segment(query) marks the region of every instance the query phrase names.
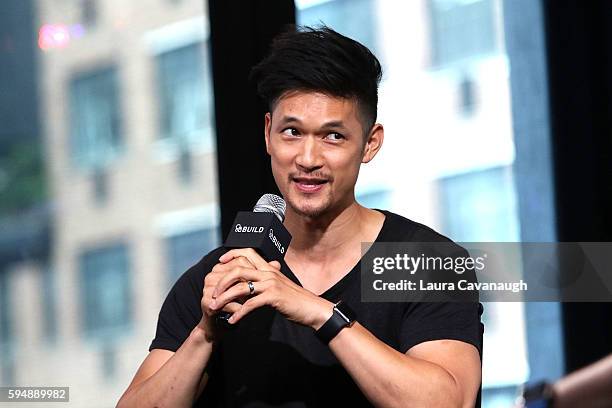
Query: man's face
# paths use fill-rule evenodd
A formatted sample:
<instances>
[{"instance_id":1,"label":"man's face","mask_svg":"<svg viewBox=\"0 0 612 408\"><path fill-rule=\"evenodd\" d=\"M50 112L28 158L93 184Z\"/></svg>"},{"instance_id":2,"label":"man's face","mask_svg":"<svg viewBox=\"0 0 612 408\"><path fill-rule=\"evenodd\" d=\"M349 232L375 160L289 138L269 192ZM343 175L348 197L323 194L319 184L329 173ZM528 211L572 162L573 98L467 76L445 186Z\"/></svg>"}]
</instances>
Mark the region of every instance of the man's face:
<instances>
[{"instance_id":1,"label":"man's face","mask_svg":"<svg viewBox=\"0 0 612 408\"><path fill-rule=\"evenodd\" d=\"M371 154L370 142L366 143L357 104L354 100L334 97L315 92L295 91L283 95L277 102L271 114L266 114L266 146L271 158L272 169L275 180L289 207L298 214L309 217L316 217L334 208L343 208L354 202L354 189L361 163L369 161L378 149ZM382 142L382 127L380 130Z\"/></svg>"}]
</instances>

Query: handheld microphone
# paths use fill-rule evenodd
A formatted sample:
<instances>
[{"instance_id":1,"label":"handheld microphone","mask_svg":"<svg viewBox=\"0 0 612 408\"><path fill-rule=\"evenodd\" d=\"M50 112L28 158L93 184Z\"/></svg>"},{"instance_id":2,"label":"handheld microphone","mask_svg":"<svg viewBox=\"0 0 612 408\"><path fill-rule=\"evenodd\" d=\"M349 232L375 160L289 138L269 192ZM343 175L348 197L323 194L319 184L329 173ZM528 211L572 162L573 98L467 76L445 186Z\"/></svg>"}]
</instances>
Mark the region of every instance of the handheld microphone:
<instances>
[{"instance_id":1,"label":"handheld microphone","mask_svg":"<svg viewBox=\"0 0 612 408\"><path fill-rule=\"evenodd\" d=\"M273 194L264 194L257 202L252 212L242 211L237 214L231 229L223 246L228 249L243 248L254 248L264 260L268 262L275 261L282 261L290 243L292 237L282 223L284 219L286 204L282 198ZM217 314L216 322L228 328L232 326L227 321L232 314L222 311Z\"/></svg>"}]
</instances>

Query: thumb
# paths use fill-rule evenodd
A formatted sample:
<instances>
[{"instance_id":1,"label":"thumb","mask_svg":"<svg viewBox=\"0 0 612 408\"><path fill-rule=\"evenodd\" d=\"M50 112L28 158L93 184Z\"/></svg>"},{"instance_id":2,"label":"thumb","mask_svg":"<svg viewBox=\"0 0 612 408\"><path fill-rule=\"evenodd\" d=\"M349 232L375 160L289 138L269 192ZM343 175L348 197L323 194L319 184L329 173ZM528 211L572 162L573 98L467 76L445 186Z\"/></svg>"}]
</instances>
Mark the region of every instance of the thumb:
<instances>
[{"instance_id":1,"label":"thumb","mask_svg":"<svg viewBox=\"0 0 612 408\"><path fill-rule=\"evenodd\" d=\"M269 265L276 269L280 269L281 268L281 264L277 261L273 261L269 262Z\"/></svg>"}]
</instances>

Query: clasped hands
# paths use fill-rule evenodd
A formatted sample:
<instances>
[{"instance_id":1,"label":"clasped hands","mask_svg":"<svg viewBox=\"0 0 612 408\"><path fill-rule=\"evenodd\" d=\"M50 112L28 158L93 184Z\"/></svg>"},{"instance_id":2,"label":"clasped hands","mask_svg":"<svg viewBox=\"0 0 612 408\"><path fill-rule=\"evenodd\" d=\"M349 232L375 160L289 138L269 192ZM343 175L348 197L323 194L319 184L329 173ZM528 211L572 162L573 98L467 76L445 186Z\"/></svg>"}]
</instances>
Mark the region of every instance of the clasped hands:
<instances>
[{"instance_id":1,"label":"clasped hands","mask_svg":"<svg viewBox=\"0 0 612 408\"><path fill-rule=\"evenodd\" d=\"M230 324L235 324L251 311L265 305L271 306L288 319L302 325L318 329L332 314L333 303L314 294L286 277L280 270L280 263L276 261L267 262L252 248L230 250L219 258L219 262L205 278L201 305L205 330L212 331L212 324L210 320L221 310L231 313ZM252 282L253 292L248 282Z\"/></svg>"}]
</instances>

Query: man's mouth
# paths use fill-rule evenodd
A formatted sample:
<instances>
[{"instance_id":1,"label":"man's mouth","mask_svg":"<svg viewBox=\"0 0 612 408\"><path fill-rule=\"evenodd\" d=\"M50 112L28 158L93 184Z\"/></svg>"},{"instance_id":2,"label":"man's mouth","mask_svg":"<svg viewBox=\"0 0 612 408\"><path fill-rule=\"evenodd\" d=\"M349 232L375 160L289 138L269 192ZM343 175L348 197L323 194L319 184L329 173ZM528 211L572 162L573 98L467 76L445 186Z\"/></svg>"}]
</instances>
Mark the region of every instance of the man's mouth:
<instances>
[{"instance_id":1,"label":"man's mouth","mask_svg":"<svg viewBox=\"0 0 612 408\"><path fill-rule=\"evenodd\" d=\"M322 189L323 185L327 183L330 180L322 178L302 177L297 177L293 178L294 183L295 182L298 189L303 192L310 193L316 192Z\"/></svg>"}]
</instances>

